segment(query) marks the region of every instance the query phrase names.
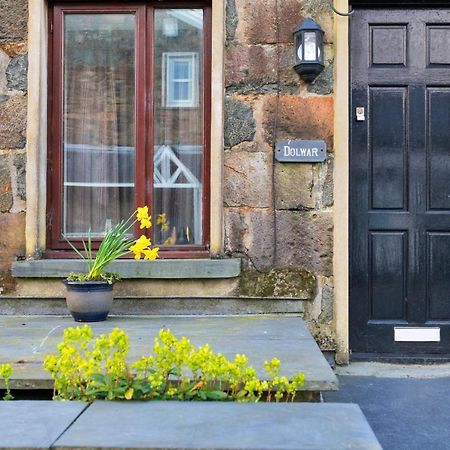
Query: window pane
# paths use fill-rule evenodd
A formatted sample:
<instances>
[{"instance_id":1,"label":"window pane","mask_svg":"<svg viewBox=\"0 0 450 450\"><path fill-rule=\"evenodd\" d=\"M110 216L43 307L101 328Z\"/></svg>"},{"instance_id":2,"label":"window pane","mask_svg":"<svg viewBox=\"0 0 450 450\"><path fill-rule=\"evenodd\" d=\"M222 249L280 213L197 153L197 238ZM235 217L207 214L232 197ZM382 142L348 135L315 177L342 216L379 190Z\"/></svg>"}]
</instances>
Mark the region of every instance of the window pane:
<instances>
[{"instance_id":1,"label":"window pane","mask_svg":"<svg viewBox=\"0 0 450 450\"><path fill-rule=\"evenodd\" d=\"M159 245L202 244L202 174L203 152L203 100L202 89L203 11L199 9L161 9L155 11L154 88L155 107L154 126L154 216L154 241ZM169 18L172 26L169 34L163 24L168 22ZM156 218L161 215L159 222Z\"/></svg>"},{"instance_id":2,"label":"window pane","mask_svg":"<svg viewBox=\"0 0 450 450\"><path fill-rule=\"evenodd\" d=\"M178 80L183 79L189 79L190 77L190 66L189 61L177 60L173 61L174 67L174 79Z\"/></svg>"},{"instance_id":3,"label":"window pane","mask_svg":"<svg viewBox=\"0 0 450 450\"><path fill-rule=\"evenodd\" d=\"M192 88L192 86L187 82L181 81L183 82L175 81L174 80L173 87L174 92L173 99L176 101L186 101L190 100L190 92Z\"/></svg>"},{"instance_id":4,"label":"window pane","mask_svg":"<svg viewBox=\"0 0 450 450\"><path fill-rule=\"evenodd\" d=\"M64 18L63 127L63 212L63 232L68 236L85 236L90 227L94 236L99 235L122 218L127 217L134 209L135 102L135 14L81 14L66 14Z\"/></svg>"}]
</instances>

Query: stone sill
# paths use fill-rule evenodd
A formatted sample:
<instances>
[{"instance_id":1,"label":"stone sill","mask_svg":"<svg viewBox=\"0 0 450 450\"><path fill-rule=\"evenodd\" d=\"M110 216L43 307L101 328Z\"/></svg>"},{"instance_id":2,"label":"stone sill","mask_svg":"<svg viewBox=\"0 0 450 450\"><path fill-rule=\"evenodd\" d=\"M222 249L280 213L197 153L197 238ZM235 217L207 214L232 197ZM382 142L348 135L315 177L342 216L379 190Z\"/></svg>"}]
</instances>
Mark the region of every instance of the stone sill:
<instances>
[{"instance_id":1,"label":"stone sill","mask_svg":"<svg viewBox=\"0 0 450 450\"><path fill-rule=\"evenodd\" d=\"M136 260L117 260L110 263L107 270L111 272L119 273L122 279L213 279L234 278L239 276L241 271L241 259L161 259L156 261ZM78 273L87 271L87 267L84 261L76 259L40 259L14 262L12 266L12 276L18 278L66 278L70 272Z\"/></svg>"}]
</instances>

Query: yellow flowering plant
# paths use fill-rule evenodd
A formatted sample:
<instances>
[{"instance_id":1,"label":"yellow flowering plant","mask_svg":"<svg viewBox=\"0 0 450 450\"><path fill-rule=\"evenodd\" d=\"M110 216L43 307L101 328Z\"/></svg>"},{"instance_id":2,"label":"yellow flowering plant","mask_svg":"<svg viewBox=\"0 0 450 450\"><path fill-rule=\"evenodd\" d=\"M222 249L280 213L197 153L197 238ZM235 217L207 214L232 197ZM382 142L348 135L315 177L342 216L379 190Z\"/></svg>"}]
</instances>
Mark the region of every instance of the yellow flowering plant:
<instances>
[{"instance_id":1,"label":"yellow flowering plant","mask_svg":"<svg viewBox=\"0 0 450 450\"><path fill-rule=\"evenodd\" d=\"M148 206L143 206L136 209L127 219L123 219L118 223L106 232L104 237L95 255L92 249L92 242L91 233L89 229L87 242L83 241L84 252L80 251L64 236L66 240L72 248L81 258L87 262L88 268L88 274L70 274L67 281L108 281L110 284L121 277L117 274L105 272L105 267L112 261L125 255L130 252L134 253L136 259L140 259L155 260L158 256L159 247L153 247L150 239L143 235L138 238L130 238L130 231L139 222L139 229L149 229L152 225L151 218Z\"/></svg>"},{"instance_id":2,"label":"yellow flowering plant","mask_svg":"<svg viewBox=\"0 0 450 450\"><path fill-rule=\"evenodd\" d=\"M103 334L94 339L92 329L86 325L82 327L65 329L62 342L57 346L57 353L46 355L43 366L51 375L54 380L54 400L72 400L93 401L97 399L114 400L145 400L220 401L257 402L261 400L278 402L296 400L299 389L304 384L305 378L303 373L299 372L290 378L279 376L281 362L276 358L264 362L264 367L267 373L267 380L259 379L254 368L248 364L246 355L237 354L232 361L219 353L215 353L208 344L196 348L186 337L177 338L169 329L161 329L154 339L153 355L143 356L133 362L128 362L129 339L125 331L115 328L109 335Z\"/></svg>"},{"instance_id":3,"label":"yellow flowering plant","mask_svg":"<svg viewBox=\"0 0 450 450\"><path fill-rule=\"evenodd\" d=\"M4 382L5 390L5 395L3 396L3 400L13 400L14 398L11 393L10 388L9 380L13 373L13 370L10 364L6 363L2 364L0 364L0 378L3 378Z\"/></svg>"}]
</instances>

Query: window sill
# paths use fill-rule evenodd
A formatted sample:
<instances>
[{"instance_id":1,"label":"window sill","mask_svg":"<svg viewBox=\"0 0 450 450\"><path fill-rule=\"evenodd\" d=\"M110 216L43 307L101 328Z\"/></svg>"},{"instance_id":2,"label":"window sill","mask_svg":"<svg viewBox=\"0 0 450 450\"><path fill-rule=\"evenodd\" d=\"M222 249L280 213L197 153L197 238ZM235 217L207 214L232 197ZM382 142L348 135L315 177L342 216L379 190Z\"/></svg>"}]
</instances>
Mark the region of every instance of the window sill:
<instances>
[{"instance_id":1,"label":"window sill","mask_svg":"<svg viewBox=\"0 0 450 450\"><path fill-rule=\"evenodd\" d=\"M112 262L108 267L108 271L119 273L122 279L217 279L239 277L241 269L241 259L161 259L156 261L117 260ZM12 276L18 278L65 278L70 272L86 272L86 263L77 259L40 259L14 262L12 266Z\"/></svg>"}]
</instances>

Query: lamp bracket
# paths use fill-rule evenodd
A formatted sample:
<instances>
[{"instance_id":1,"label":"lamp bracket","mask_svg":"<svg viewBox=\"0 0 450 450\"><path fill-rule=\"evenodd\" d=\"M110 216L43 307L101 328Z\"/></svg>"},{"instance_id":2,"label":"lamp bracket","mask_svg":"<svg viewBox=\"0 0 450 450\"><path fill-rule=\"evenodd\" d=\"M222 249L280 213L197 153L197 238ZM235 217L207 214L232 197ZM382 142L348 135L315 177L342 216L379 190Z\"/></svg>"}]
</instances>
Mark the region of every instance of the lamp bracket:
<instances>
[{"instance_id":1,"label":"lamp bracket","mask_svg":"<svg viewBox=\"0 0 450 450\"><path fill-rule=\"evenodd\" d=\"M333 0L328 0L330 1L330 5L334 13L335 13L340 16L349 17L353 15L355 11L351 6L350 9L347 13L344 13L339 11L334 7Z\"/></svg>"}]
</instances>

